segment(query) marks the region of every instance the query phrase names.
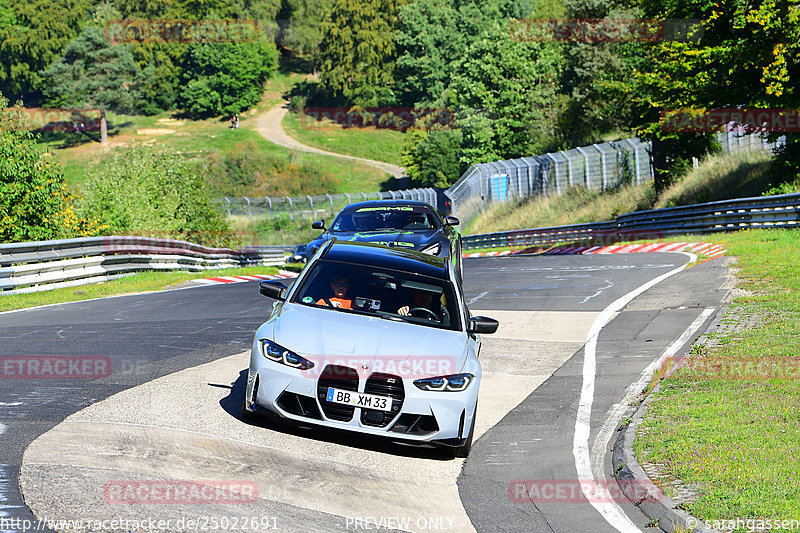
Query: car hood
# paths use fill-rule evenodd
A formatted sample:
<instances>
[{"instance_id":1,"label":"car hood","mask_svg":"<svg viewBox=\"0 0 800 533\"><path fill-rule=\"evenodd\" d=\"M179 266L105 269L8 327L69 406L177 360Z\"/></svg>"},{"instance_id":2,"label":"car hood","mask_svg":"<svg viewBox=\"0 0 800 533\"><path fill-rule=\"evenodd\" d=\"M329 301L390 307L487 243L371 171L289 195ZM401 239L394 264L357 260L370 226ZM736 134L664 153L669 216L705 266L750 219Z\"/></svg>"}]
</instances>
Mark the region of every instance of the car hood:
<instances>
[{"instance_id":1,"label":"car hood","mask_svg":"<svg viewBox=\"0 0 800 533\"><path fill-rule=\"evenodd\" d=\"M361 370L365 364L372 371L383 371L389 373L402 373L403 377L425 377L458 373L464 367L468 349L468 338L465 332L439 329L393 320L301 305L287 303L265 326L272 326L271 337L274 342L312 361L320 372L326 364L336 364ZM269 329L264 334L269 337Z\"/></svg>"}]
</instances>

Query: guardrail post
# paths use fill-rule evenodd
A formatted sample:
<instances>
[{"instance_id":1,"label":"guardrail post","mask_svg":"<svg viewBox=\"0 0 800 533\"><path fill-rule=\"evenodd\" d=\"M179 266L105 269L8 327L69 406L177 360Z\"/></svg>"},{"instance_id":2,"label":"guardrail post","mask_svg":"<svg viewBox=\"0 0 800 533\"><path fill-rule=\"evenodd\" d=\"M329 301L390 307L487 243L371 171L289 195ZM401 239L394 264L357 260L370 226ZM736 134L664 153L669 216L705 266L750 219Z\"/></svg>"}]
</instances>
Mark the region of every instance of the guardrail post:
<instances>
[{"instance_id":1,"label":"guardrail post","mask_svg":"<svg viewBox=\"0 0 800 533\"><path fill-rule=\"evenodd\" d=\"M555 158L550 152L544 155L552 160L553 164L552 166L553 170L553 174L556 186L556 193L559 197L561 194L560 186L558 176L558 162Z\"/></svg>"},{"instance_id":2,"label":"guardrail post","mask_svg":"<svg viewBox=\"0 0 800 533\"><path fill-rule=\"evenodd\" d=\"M368 198L366 194L367 193L361 192L362 195L365 201L369 199Z\"/></svg>"},{"instance_id":3,"label":"guardrail post","mask_svg":"<svg viewBox=\"0 0 800 533\"><path fill-rule=\"evenodd\" d=\"M294 220L293 205L291 197L287 196L286 197L290 206L290 218L292 221Z\"/></svg>"},{"instance_id":4,"label":"guardrail post","mask_svg":"<svg viewBox=\"0 0 800 533\"><path fill-rule=\"evenodd\" d=\"M272 203L270 197L265 197L266 201L267 200L270 212L271 218L275 218L275 212L274 214Z\"/></svg>"},{"instance_id":5,"label":"guardrail post","mask_svg":"<svg viewBox=\"0 0 800 533\"><path fill-rule=\"evenodd\" d=\"M591 145L597 149L601 156L601 169L603 188L604 190L608 188L608 184L606 160L606 155L604 151L600 149L597 144Z\"/></svg>"},{"instance_id":6,"label":"guardrail post","mask_svg":"<svg viewBox=\"0 0 800 533\"><path fill-rule=\"evenodd\" d=\"M313 198L309 195L307 195L308 200L309 198L311 213L313 219L314 216L314 209ZM305 217L304 218L305 220Z\"/></svg>"},{"instance_id":7,"label":"guardrail post","mask_svg":"<svg viewBox=\"0 0 800 533\"><path fill-rule=\"evenodd\" d=\"M251 219L252 219L252 214L250 198L245 196L244 199L246 200L248 208L248 218Z\"/></svg>"},{"instance_id":8,"label":"guardrail post","mask_svg":"<svg viewBox=\"0 0 800 533\"><path fill-rule=\"evenodd\" d=\"M349 194L348 193L344 193L348 200L348 205L352 203L352 200Z\"/></svg>"},{"instance_id":9,"label":"guardrail post","mask_svg":"<svg viewBox=\"0 0 800 533\"><path fill-rule=\"evenodd\" d=\"M567 161L568 171L568 183L570 187L573 187L574 183L573 172L572 160L562 152L562 153Z\"/></svg>"},{"instance_id":10,"label":"guardrail post","mask_svg":"<svg viewBox=\"0 0 800 533\"><path fill-rule=\"evenodd\" d=\"M331 195L327 193L326 194L327 198L328 197L330 205L330 216L332 217L334 213L333 203L333 199Z\"/></svg>"},{"instance_id":11,"label":"guardrail post","mask_svg":"<svg viewBox=\"0 0 800 533\"><path fill-rule=\"evenodd\" d=\"M228 197L223 198L226 200L227 204L227 215L229 219L231 216L231 211L230 209L231 203Z\"/></svg>"},{"instance_id":12,"label":"guardrail post","mask_svg":"<svg viewBox=\"0 0 800 533\"><path fill-rule=\"evenodd\" d=\"M589 190L591 190L591 185L589 171L589 157L587 153L580 147L576 149L583 155L585 164L584 175L586 187Z\"/></svg>"}]
</instances>

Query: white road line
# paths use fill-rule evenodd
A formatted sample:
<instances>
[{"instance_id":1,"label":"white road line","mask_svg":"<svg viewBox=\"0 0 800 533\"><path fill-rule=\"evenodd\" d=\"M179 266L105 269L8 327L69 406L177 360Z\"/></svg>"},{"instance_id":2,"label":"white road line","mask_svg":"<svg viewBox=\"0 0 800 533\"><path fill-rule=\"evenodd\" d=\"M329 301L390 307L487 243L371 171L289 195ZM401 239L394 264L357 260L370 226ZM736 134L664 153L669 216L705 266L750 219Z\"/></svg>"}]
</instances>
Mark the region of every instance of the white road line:
<instances>
[{"instance_id":1,"label":"white road line","mask_svg":"<svg viewBox=\"0 0 800 533\"><path fill-rule=\"evenodd\" d=\"M467 302L467 305L471 305L476 301L480 299L488 294L488 291L485 291L474 297Z\"/></svg>"},{"instance_id":2,"label":"white road line","mask_svg":"<svg viewBox=\"0 0 800 533\"><path fill-rule=\"evenodd\" d=\"M573 452L578 478L581 482L582 489L588 501L612 527L623 533L640 531L617 503L598 503L595 488L601 486L602 482L598 483L593 473L591 456L589 450L590 426L596 374L596 352L598 336L603 327L613 318L614 314L618 312L637 296L664 280L684 270L689 263L696 261L696 255L685 252L680 252L690 258L688 262L681 266L651 280L619 298L608 306L597 316L590 329L584 349L583 382L576 420L573 442ZM585 480L592 483L584 483Z\"/></svg>"},{"instance_id":3,"label":"white road line","mask_svg":"<svg viewBox=\"0 0 800 533\"><path fill-rule=\"evenodd\" d=\"M0 435L3 435L5 432L7 428L7 426L1 423L0 424Z\"/></svg>"},{"instance_id":4,"label":"white road line","mask_svg":"<svg viewBox=\"0 0 800 533\"><path fill-rule=\"evenodd\" d=\"M626 390L622 399L610 409L609 414L595 439L591 453L591 459L593 467L593 472L598 479L603 477L603 466L606 447L618 425L625 411L638 394L642 392L656 370L661 367L665 360L675 355L680 348L694 335L716 309L712 307L704 310L684 332L681 336L666 349L659 358L646 367L637 381L631 384Z\"/></svg>"}]
</instances>

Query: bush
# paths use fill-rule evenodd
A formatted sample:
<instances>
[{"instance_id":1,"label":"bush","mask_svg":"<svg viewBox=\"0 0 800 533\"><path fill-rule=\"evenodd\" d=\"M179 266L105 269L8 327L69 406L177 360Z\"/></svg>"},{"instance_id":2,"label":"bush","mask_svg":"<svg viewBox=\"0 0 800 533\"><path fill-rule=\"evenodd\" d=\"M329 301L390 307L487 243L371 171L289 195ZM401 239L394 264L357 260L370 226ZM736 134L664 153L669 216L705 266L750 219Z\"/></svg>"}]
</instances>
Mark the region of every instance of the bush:
<instances>
[{"instance_id":1,"label":"bush","mask_svg":"<svg viewBox=\"0 0 800 533\"><path fill-rule=\"evenodd\" d=\"M211 246L229 246L234 244L233 235L224 216L212 203L205 189L203 172L200 166L182 159L176 152L165 147L159 148L134 144L130 148L120 151L87 177L78 206L79 213L85 217L101 219L107 226L104 234L119 234L181 239Z\"/></svg>"},{"instance_id":2,"label":"bush","mask_svg":"<svg viewBox=\"0 0 800 533\"><path fill-rule=\"evenodd\" d=\"M62 167L38 146L32 134L26 131L27 127L21 108L6 110L8 101L0 95L0 242L13 242L34 241L96 234L99 228L77 217L72 208L72 199L65 187Z\"/></svg>"},{"instance_id":3,"label":"bush","mask_svg":"<svg viewBox=\"0 0 800 533\"><path fill-rule=\"evenodd\" d=\"M333 175L322 170L315 164L293 162L290 156L264 154L253 140L237 144L232 152L216 153L210 159L208 171L209 188L215 196L292 196L312 194L336 193L338 182Z\"/></svg>"}]
</instances>

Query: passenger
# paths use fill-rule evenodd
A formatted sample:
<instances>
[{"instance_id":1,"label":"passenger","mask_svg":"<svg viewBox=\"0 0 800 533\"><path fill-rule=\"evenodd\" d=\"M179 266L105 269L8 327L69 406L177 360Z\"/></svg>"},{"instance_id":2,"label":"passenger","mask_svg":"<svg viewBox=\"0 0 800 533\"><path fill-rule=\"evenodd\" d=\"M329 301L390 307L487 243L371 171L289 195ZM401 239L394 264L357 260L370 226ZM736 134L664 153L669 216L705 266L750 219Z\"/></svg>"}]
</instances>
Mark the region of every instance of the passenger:
<instances>
[{"instance_id":1,"label":"passenger","mask_svg":"<svg viewBox=\"0 0 800 533\"><path fill-rule=\"evenodd\" d=\"M330 280L330 287L334 296L319 299L316 303L319 305L327 305L333 307L352 310L353 300L347 297L347 293L349 289L350 282L347 276L339 274L332 274Z\"/></svg>"}]
</instances>

